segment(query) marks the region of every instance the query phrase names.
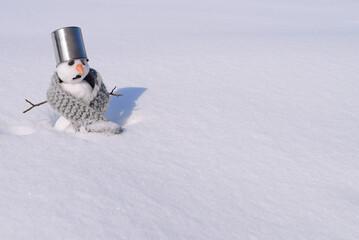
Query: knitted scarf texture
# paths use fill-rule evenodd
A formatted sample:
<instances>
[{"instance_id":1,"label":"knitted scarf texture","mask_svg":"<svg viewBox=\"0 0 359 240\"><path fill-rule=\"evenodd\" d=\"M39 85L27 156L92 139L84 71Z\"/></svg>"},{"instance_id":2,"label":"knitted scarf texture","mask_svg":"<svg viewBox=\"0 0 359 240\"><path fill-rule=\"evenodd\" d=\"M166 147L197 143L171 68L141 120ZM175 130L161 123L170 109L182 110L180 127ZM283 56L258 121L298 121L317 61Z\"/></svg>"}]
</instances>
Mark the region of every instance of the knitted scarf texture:
<instances>
[{"instance_id":1,"label":"knitted scarf texture","mask_svg":"<svg viewBox=\"0 0 359 240\"><path fill-rule=\"evenodd\" d=\"M78 99L68 92L63 89L61 85L61 81L58 76L56 72L53 74L50 86L47 92L47 98L48 102L52 108L62 116L69 120L78 130L82 126L86 126L99 121L108 121L103 114L107 110L109 103L109 93L108 93L100 75L94 69L90 69L89 73L84 79L91 85L93 89L91 97L89 102L85 102L81 99Z\"/></svg>"}]
</instances>

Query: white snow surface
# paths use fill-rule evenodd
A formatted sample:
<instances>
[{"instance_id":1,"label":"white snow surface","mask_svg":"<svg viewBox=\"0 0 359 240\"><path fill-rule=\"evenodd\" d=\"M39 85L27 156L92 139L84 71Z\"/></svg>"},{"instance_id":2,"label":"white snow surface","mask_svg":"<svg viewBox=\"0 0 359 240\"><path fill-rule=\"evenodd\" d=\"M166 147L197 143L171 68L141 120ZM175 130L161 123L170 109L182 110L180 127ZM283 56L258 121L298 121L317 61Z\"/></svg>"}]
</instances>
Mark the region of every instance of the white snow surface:
<instances>
[{"instance_id":1,"label":"white snow surface","mask_svg":"<svg viewBox=\"0 0 359 240\"><path fill-rule=\"evenodd\" d=\"M198 240L219 239L359 239L359 47L359 0L196 0L173 1L163 0L105 0L19 1L1 0L0 5L0 215L0 239L194 239ZM22 114L29 106L24 99L37 103L44 101L56 65L50 34L53 30L67 26L78 26L82 29L90 65L100 73L109 91L115 86L122 97L113 97L105 117L125 128L123 134L112 136L84 132L64 133L52 129L59 116L47 104Z\"/></svg>"}]
</instances>

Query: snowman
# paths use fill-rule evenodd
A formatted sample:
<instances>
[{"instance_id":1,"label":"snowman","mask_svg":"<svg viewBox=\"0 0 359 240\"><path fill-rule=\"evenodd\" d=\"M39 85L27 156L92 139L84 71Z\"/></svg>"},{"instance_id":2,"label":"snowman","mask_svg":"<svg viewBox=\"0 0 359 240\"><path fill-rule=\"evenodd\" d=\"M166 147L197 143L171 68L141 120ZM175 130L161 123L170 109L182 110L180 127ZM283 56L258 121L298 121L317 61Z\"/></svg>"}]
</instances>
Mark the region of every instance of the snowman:
<instances>
[{"instance_id":1,"label":"snowman","mask_svg":"<svg viewBox=\"0 0 359 240\"><path fill-rule=\"evenodd\" d=\"M108 93L100 75L97 71L89 67L81 30L79 27L65 27L52 32L52 37L57 65L56 70L52 77L50 86L47 92L47 101L54 110L60 114L60 118L56 122L54 128L60 131L71 132L83 131L104 133L111 134L118 134L122 132L121 127L117 124L109 121L104 117L104 113L107 109L109 104L109 95L117 95L112 93Z\"/></svg>"}]
</instances>

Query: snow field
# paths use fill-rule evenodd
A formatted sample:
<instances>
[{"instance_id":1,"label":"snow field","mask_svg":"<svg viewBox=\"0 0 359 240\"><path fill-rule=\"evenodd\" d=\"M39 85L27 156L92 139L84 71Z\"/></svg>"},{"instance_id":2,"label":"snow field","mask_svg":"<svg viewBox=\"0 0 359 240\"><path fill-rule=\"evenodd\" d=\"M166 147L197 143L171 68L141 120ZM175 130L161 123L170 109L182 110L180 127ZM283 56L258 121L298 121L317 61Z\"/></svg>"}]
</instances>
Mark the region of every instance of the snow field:
<instances>
[{"instance_id":1,"label":"snow field","mask_svg":"<svg viewBox=\"0 0 359 240\"><path fill-rule=\"evenodd\" d=\"M319 0L294 3L281 0L265 1L71 1L71 6L47 1L21 2L0 2L0 68L2 72L0 131L0 236L4 239L266 239L354 239L359 238L358 151L358 98L356 92L358 85L358 1ZM46 105L22 114L28 106L24 97L36 103L43 101L55 66L50 34L54 29L75 24L82 28L90 65L100 73L109 91L116 85L124 96L112 99L106 117L124 126L125 132L118 137L84 133L68 134L55 131L53 127L58 115Z\"/></svg>"}]
</instances>

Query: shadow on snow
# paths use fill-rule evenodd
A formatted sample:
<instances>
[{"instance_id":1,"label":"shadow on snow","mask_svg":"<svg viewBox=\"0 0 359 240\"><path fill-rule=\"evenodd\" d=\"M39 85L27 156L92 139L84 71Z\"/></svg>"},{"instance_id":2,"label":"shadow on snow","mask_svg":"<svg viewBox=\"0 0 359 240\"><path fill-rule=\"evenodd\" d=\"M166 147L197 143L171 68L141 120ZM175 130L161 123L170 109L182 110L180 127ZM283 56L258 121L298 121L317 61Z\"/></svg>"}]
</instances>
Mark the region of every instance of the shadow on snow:
<instances>
[{"instance_id":1,"label":"shadow on snow","mask_svg":"<svg viewBox=\"0 0 359 240\"><path fill-rule=\"evenodd\" d=\"M123 96L115 97L116 96L111 96L109 108L108 109L105 113L105 117L109 120L113 122L117 123L121 126L125 125L128 118L129 118L136 106L136 102L139 97L147 90L147 88L129 87L128 88L124 88L120 89L115 92L117 94L123 94Z\"/></svg>"}]
</instances>

